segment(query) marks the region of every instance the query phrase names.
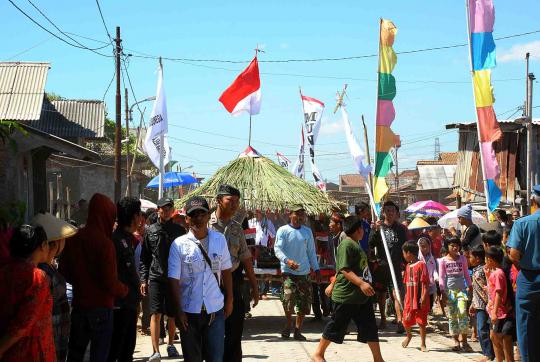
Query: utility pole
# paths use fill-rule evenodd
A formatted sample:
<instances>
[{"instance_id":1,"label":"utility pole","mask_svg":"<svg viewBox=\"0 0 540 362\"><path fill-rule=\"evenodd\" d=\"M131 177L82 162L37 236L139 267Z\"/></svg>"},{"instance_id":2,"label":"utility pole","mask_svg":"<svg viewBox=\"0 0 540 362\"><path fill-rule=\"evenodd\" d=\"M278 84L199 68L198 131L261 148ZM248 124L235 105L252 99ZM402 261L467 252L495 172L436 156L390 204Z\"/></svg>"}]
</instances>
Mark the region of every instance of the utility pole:
<instances>
[{"instance_id":1,"label":"utility pole","mask_svg":"<svg viewBox=\"0 0 540 362\"><path fill-rule=\"evenodd\" d=\"M126 139L126 196L131 196L131 185L130 162L130 156L129 152L130 136L129 124L130 116L128 101L128 90L129 89L125 88L125 117Z\"/></svg>"},{"instance_id":2,"label":"utility pole","mask_svg":"<svg viewBox=\"0 0 540 362\"><path fill-rule=\"evenodd\" d=\"M440 151L440 142L438 137L435 138L434 155L434 160L438 160L439 159Z\"/></svg>"},{"instance_id":3,"label":"utility pole","mask_svg":"<svg viewBox=\"0 0 540 362\"><path fill-rule=\"evenodd\" d=\"M120 76L121 78L120 67L121 41L120 36L120 27L116 26L116 31L115 48L116 82L116 109L115 142L115 160L114 167L115 165L114 184L114 201L117 202L121 199L121 126L121 101Z\"/></svg>"},{"instance_id":4,"label":"utility pole","mask_svg":"<svg viewBox=\"0 0 540 362\"><path fill-rule=\"evenodd\" d=\"M529 73L527 77L528 86L527 87L527 91L526 104L527 108L526 113L527 121L526 125L527 129L527 161L526 165L527 173L527 211L529 215L531 211L531 192L533 184L533 162L537 163L533 158L533 125L532 110L533 84L535 77L533 73Z\"/></svg>"}]
</instances>

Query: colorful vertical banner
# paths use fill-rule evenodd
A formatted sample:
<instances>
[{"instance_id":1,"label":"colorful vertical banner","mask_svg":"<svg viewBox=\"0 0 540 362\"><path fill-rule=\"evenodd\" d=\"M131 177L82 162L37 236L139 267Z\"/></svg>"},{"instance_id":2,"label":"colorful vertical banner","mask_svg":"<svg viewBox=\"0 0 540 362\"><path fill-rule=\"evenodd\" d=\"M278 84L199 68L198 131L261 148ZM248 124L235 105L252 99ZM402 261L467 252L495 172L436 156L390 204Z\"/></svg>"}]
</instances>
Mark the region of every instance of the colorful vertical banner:
<instances>
[{"instance_id":1,"label":"colorful vertical banner","mask_svg":"<svg viewBox=\"0 0 540 362\"><path fill-rule=\"evenodd\" d=\"M393 47L394 39L397 32L396 27L391 20L381 19L380 26L379 58L378 73L378 89L376 119L376 137L375 148L376 154L373 187L373 195L375 204L379 204L384 196L388 191L388 187L385 178L393 165L391 150L398 142L398 138L392 131L391 126L395 118L395 112L393 101L396 95L396 82L394 76L391 74L397 62L397 57Z\"/></svg>"},{"instance_id":2,"label":"colorful vertical banner","mask_svg":"<svg viewBox=\"0 0 540 362\"><path fill-rule=\"evenodd\" d=\"M469 39L471 69L472 73L473 90L476 108L479 145L483 175L485 182L486 204L491 213L498 207L502 194L497 184L500 172L494 149L492 144L501 139L503 135L496 117L493 107L494 99L491 81L491 69L496 66L495 47L493 36L493 28L495 17L495 12L492 0L468 0L468 17Z\"/></svg>"}]
</instances>

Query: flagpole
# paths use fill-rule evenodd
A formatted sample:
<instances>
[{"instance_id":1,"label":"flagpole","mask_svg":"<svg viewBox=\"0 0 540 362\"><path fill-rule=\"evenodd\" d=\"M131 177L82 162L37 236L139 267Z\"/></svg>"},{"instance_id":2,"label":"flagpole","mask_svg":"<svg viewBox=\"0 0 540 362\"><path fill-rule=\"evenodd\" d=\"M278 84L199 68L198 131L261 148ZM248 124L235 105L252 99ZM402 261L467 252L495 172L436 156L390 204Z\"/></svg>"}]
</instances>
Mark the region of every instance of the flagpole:
<instances>
[{"instance_id":1,"label":"flagpole","mask_svg":"<svg viewBox=\"0 0 540 362\"><path fill-rule=\"evenodd\" d=\"M487 182L485 168L484 158L482 153L481 144L481 137L480 126L479 122L478 113L476 109L476 99L474 89L474 70L472 60L472 58L470 20L470 15L469 0L465 0L466 6L467 28L468 48L469 56L469 60L471 75L473 95L475 110L477 130L477 134L480 160L482 173L486 205L486 212L489 222L491 214L489 208L489 192Z\"/></svg>"},{"instance_id":2,"label":"flagpole","mask_svg":"<svg viewBox=\"0 0 540 362\"><path fill-rule=\"evenodd\" d=\"M376 97L376 103L375 124L375 144L374 151L375 149L374 167L375 171L377 167L376 147L377 131L377 120L379 109L379 97L380 75L380 71L379 66L380 68L381 45L382 18L379 18L379 34L378 55L377 74ZM372 196L374 192L374 185L372 181L370 188L371 187ZM367 150L369 154L369 145L366 145ZM377 214L376 209L375 210L375 214ZM370 160L368 157L368 163Z\"/></svg>"},{"instance_id":3,"label":"flagpole","mask_svg":"<svg viewBox=\"0 0 540 362\"><path fill-rule=\"evenodd\" d=\"M394 270L392 261L390 255L389 249L387 243L385 234L383 231L381 225L380 232L382 243L386 254L389 267L391 274L392 280L400 308L403 309L401 299L401 295L400 291L398 287L396 274ZM375 133L377 137L377 117L379 109L379 95L380 73L381 40L382 24L383 19L381 17L379 20L379 41L378 54L377 75L376 98L375 128ZM374 185L373 184L368 188L367 188L371 203L372 208L377 220L379 220L379 216L377 210L374 200L373 194L374 190ZM377 158L375 154L375 170L377 166ZM375 144L376 142L376 136L375 138ZM375 151L376 149L376 143L375 145Z\"/></svg>"},{"instance_id":4,"label":"flagpole","mask_svg":"<svg viewBox=\"0 0 540 362\"><path fill-rule=\"evenodd\" d=\"M371 166L370 152L368 138L367 127L365 123L364 116L362 113L362 123L364 131L364 139L365 143L367 160L368 166ZM366 181L369 181L369 187L371 190L373 183L373 175L371 171L370 170L368 177L370 178ZM376 213L373 208L371 212L372 216L372 220L376 219Z\"/></svg>"},{"instance_id":5,"label":"flagpole","mask_svg":"<svg viewBox=\"0 0 540 362\"><path fill-rule=\"evenodd\" d=\"M158 197L160 200L163 196L163 185L164 163L164 135L162 131L160 135L159 166L159 180ZM161 75L162 78L163 76L162 58L160 56L159 60L159 64Z\"/></svg>"},{"instance_id":6,"label":"flagpole","mask_svg":"<svg viewBox=\"0 0 540 362\"><path fill-rule=\"evenodd\" d=\"M250 110L249 121L249 131L248 146L251 146L251 141L252 125L252 119L251 112Z\"/></svg>"},{"instance_id":7,"label":"flagpole","mask_svg":"<svg viewBox=\"0 0 540 362\"><path fill-rule=\"evenodd\" d=\"M304 169L304 180L305 178L305 169L306 171L305 162L305 137L304 132L305 114L305 110L303 100L303 95L301 90L301 86L299 86L299 93L301 98L302 112L301 132L302 140L302 144L304 145L303 149L304 161L303 167Z\"/></svg>"}]
</instances>

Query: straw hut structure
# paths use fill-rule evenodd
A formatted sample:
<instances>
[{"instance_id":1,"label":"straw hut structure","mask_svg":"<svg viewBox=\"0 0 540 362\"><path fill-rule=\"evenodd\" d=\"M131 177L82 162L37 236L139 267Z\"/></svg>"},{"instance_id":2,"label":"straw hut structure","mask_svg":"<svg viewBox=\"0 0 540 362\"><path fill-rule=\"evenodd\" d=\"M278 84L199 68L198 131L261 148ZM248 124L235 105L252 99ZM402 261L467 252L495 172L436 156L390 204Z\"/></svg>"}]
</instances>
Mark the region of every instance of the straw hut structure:
<instances>
[{"instance_id":1,"label":"straw hut structure","mask_svg":"<svg viewBox=\"0 0 540 362\"><path fill-rule=\"evenodd\" d=\"M296 204L301 204L309 215L316 215L323 213L328 213L339 206L338 202L332 199L324 192L304 180L293 175L285 168L262 156L249 146L239 157L220 169L200 187L176 201L176 207L182 208L189 197L196 196L202 196L208 200L211 206L215 206L215 199L220 185L228 184L237 188L241 191L243 205L246 210L267 209L283 212L289 207Z\"/></svg>"}]
</instances>

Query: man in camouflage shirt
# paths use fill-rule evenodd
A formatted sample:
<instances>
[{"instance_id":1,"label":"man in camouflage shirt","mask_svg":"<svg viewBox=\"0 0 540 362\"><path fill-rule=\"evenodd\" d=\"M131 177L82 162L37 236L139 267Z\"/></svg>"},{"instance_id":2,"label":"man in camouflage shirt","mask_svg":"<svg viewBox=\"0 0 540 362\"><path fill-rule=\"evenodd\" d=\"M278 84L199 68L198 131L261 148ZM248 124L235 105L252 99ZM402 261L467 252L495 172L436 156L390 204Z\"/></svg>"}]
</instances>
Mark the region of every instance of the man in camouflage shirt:
<instances>
[{"instance_id":1,"label":"man in camouflage shirt","mask_svg":"<svg viewBox=\"0 0 540 362\"><path fill-rule=\"evenodd\" d=\"M240 202L240 194L239 190L229 185L221 185L218 190L217 201L218 206L216 210L211 216L209 223L209 227L214 230L223 233L226 239L231 257L233 280L233 313L226 319L225 326L225 348L224 361L229 362L242 360L242 354L241 343L245 314L245 303L242 292L243 288L244 272L250 281L254 306L258 303L258 292L257 281L254 273L251 254L247 246L243 229L241 224L233 219L239 208Z\"/></svg>"}]
</instances>

